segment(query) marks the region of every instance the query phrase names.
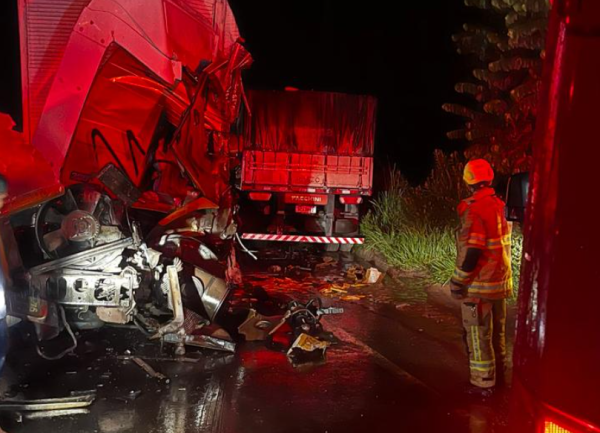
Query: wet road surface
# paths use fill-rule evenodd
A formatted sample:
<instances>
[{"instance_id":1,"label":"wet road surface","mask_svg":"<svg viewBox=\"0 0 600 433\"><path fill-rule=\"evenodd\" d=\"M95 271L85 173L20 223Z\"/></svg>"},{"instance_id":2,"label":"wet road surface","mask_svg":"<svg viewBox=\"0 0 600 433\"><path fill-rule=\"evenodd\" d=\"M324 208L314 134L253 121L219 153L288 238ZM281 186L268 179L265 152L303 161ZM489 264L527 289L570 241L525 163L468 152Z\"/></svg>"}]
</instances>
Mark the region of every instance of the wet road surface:
<instances>
[{"instance_id":1,"label":"wet road surface","mask_svg":"<svg viewBox=\"0 0 600 433\"><path fill-rule=\"evenodd\" d=\"M340 340L328 349L325 363L293 367L284 353L268 349L263 342L240 343L235 355L203 350L188 350L188 362L171 361L172 349L147 340L139 331L124 329L105 329L84 333L76 353L58 361L45 361L37 356L30 345L14 344L4 378L8 394L32 398L63 397L74 391L97 389L97 398L86 415L15 422L12 415L5 416L1 425L9 432L95 432L110 433L143 432L157 433L214 432L232 433L275 432L494 432L499 406L493 401L465 399L460 392L467 379L466 360L461 347L458 319L442 311L428 309L426 320L420 304L403 304L403 312L392 302L378 302L374 296L349 302L325 297L325 304L345 307L344 315L325 317L324 326ZM248 278L251 284L260 285L270 292L276 291L303 298L317 294L333 275L341 275L339 264L310 275L278 277L263 269ZM139 356L169 379L163 380L151 377L124 355ZM384 285L362 289L386 291ZM426 328L433 324L435 332ZM277 282L270 286L264 281Z\"/></svg>"}]
</instances>

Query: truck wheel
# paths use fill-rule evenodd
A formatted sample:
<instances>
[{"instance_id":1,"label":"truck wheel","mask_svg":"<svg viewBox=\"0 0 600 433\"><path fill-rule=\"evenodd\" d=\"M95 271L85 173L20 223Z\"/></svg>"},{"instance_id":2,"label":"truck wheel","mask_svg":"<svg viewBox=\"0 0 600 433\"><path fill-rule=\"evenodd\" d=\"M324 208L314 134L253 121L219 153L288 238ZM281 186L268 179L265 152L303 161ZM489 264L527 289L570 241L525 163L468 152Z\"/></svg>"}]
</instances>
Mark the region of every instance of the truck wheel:
<instances>
[{"instance_id":1,"label":"truck wheel","mask_svg":"<svg viewBox=\"0 0 600 433\"><path fill-rule=\"evenodd\" d=\"M326 244L325 247L325 251L328 252L336 252L340 250L340 244L333 243L331 244Z\"/></svg>"},{"instance_id":2,"label":"truck wheel","mask_svg":"<svg viewBox=\"0 0 600 433\"><path fill-rule=\"evenodd\" d=\"M339 247L340 247L340 251L345 252L351 252L354 245L352 244L340 244Z\"/></svg>"}]
</instances>

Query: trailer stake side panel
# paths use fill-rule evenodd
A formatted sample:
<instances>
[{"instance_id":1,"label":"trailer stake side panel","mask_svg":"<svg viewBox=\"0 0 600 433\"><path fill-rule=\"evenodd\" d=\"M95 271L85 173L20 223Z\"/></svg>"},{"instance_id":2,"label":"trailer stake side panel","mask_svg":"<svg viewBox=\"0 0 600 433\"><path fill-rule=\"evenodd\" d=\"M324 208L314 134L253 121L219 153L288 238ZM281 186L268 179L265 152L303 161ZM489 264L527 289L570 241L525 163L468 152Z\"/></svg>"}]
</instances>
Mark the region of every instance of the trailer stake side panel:
<instances>
[{"instance_id":1,"label":"trailer stake side panel","mask_svg":"<svg viewBox=\"0 0 600 433\"><path fill-rule=\"evenodd\" d=\"M370 195L372 188L373 162L371 157L353 156L337 156L264 151L253 150L244 152L243 161L242 190L322 193Z\"/></svg>"}]
</instances>

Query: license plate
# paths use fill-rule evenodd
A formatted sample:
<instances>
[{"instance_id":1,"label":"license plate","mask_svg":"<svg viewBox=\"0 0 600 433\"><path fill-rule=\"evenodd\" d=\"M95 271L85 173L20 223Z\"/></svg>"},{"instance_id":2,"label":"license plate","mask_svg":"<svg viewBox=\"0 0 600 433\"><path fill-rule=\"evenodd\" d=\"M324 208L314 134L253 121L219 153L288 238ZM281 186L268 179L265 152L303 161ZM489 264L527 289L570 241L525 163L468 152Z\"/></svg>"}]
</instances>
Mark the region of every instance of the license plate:
<instances>
[{"instance_id":1,"label":"license plate","mask_svg":"<svg viewBox=\"0 0 600 433\"><path fill-rule=\"evenodd\" d=\"M296 207L296 211L297 213L306 214L316 214L317 210L317 207L315 206L309 206L301 205L297 205Z\"/></svg>"}]
</instances>

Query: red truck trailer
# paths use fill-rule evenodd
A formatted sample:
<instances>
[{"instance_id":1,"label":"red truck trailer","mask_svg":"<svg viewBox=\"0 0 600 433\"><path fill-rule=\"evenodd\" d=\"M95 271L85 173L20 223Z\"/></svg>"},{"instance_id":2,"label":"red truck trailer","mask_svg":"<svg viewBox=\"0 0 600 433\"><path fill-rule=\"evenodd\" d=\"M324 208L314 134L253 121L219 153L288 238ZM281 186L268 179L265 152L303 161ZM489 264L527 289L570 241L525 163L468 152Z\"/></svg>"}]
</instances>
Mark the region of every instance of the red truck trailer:
<instances>
[{"instance_id":1,"label":"red truck trailer","mask_svg":"<svg viewBox=\"0 0 600 433\"><path fill-rule=\"evenodd\" d=\"M532 433L569 433L600 432L600 291L597 286L600 275L598 264L600 239L595 189L600 186L598 167L600 159L598 102L600 98L600 2L593 0L554 0L548 36L542 98L537 123L533 170L529 177L529 199L525 214L524 234L525 240L519 299L517 330L514 353L513 410L508 431ZM523 176L511 180L508 201L508 215L520 215L512 199L521 196Z\"/></svg>"},{"instance_id":2,"label":"red truck trailer","mask_svg":"<svg viewBox=\"0 0 600 433\"><path fill-rule=\"evenodd\" d=\"M285 91L248 91L248 103L251 115L246 123L243 144L240 188L245 199L253 203L255 208L269 218L261 218L266 224L253 226L262 232L250 232L246 229L243 238L254 240L323 243L331 250L342 249L349 250L353 245L363 243L359 235L359 206L372 191L373 158L376 100L369 96L322 92L289 90Z\"/></svg>"}]
</instances>

